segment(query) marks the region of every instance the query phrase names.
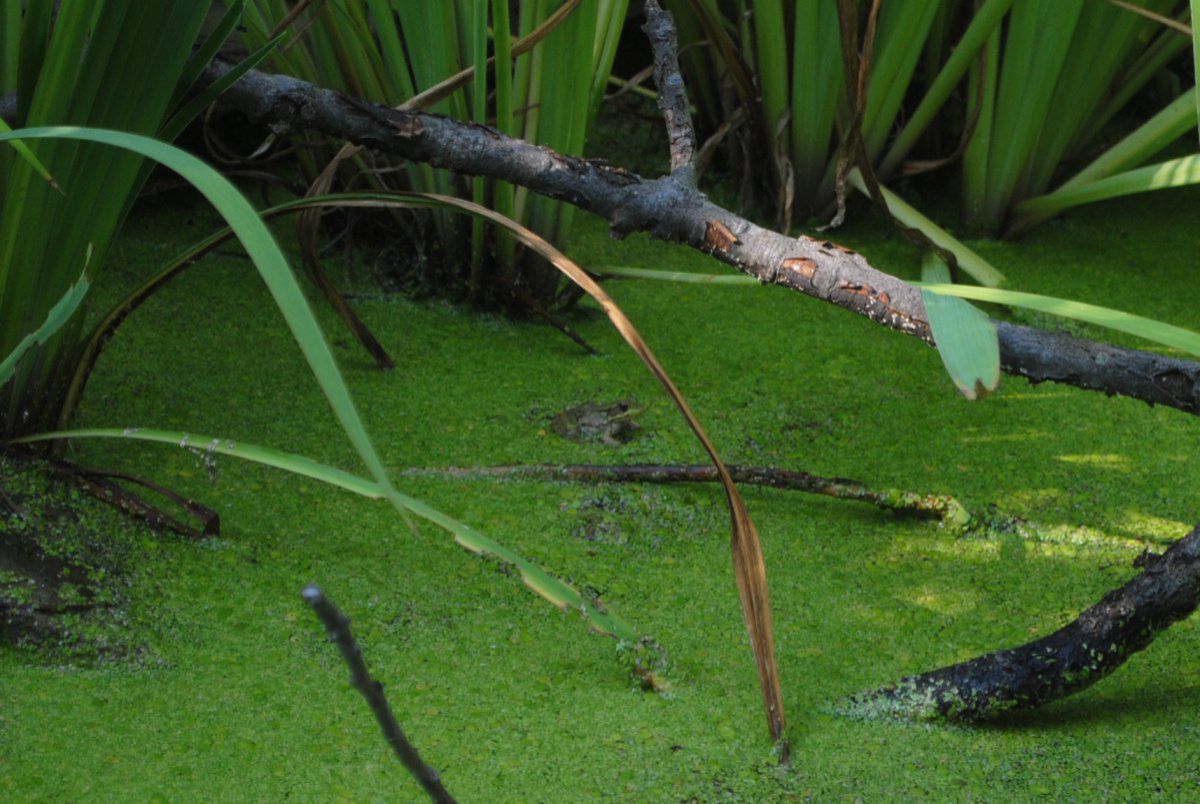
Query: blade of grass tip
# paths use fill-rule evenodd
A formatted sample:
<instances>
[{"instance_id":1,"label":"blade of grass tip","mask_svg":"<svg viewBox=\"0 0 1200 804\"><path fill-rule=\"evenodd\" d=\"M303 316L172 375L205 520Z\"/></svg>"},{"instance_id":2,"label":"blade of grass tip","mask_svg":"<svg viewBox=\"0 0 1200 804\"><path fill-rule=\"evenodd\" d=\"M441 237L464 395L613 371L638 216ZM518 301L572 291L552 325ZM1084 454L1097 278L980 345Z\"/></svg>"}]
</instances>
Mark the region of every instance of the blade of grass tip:
<instances>
[{"instance_id":1,"label":"blade of grass tip","mask_svg":"<svg viewBox=\"0 0 1200 804\"><path fill-rule=\"evenodd\" d=\"M1052 193L1022 202L1014 207L1014 213L1018 216L1014 226L1020 228L1024 219L1049 217L1067 208L1112 198L1163 189L1175 188L1200 183L1200 154L1171 160L1111 176L1085 184L1062 188Z\"/></svg>"},{"instance_id":2,"label":"blade of grass tip","mask_svg":"<svg viewBox=\"0 0 1200 804\"><path fill-rule=\"evenodd\" d=\"M9 144L32 168L44 180L56 191L65 196L65 192L61 188L49 171L29 148L21 140L11 140ZM2 119L0 119L0 133L8 133L12 131L11 127Z\"/></svg>"},{"instance_id":3,"label":"blade of grass tip","mask_svg":"<svg viewBox=\"0 0 1200 804\"><path fill-rule=\"evenodd\" d=\"M986 286L993 287L1003 283L1006 277L975 252L922 214L886 187L880 185L890 213L906 225L918 229L937 245L954 254L960 268L977 281ZM857 191L869 197L869 192L859 170L855 167L848 175L849 182Z\"/></svg>"},{"instance_id":4,"label":"blade of grass tip","mask_svg":"<svg viewBox=\"0 0 1200 804\"><path fill-rule=\"evenodd\" d=\"M206 67L216 56L224 44L237 27L242 18L245 7L245 0L235 0L227 5L226 11L208 36L194 52L180 77L177 89L170 105L174 107L180 104Z\"/></svg>"},{"instance_id":5,"label":"blade of grass tip","mask_svg":"<svg viewBox=\"0 0 1200 804\"><path fill-rule=\"evenodd\" d=\"M35 345L42 345L66 323L83 302L89 288L89 281L87 277L87 264L91 256L89 252L83 273L75 283L71 285L59 301L48 312L45 322L36 330L25 337L9 355L0 362L0 386L6 384L11 377L17 364L27 351Z\"/></svg>"},{"instance_id":6,"label":"blade of grass tip","mask_svg":"<svg viewBox=\"0 0 1200 804\"><path fill-rule=\"evenodd\" d=\"M41 433L12 440L13 445L51 441L90 438L134 440L172 445L213 455L225 455L312 479L375 500L387 500L450 532L458 544L471 552L490 556L516 567L526 586L561 610L579 612L591 629L603 635L634 643L640 640L638 633L622 619L598 602L587 600L571 586L549 574L533 563L461 522L415 498L344 470L314 461L309 458L269 447L185 432L133 427L129 428L92 428Z\"/></svg>"},{"instance_id":7,"label":"blade of grass tip","mask_svg":"<svg viewBox=\"0 0 1200 804\"><path fill-rule=\"evenodd\" d=\"M1178 349L1200 357L1200 334L1160 321L1092 304L1029 293L993 288L961 285L913 283L925 291L980 301L1020 307L1081 321L1133 335L1172 348Z\"/></svg>"},{"instance_id":8,"label":"blade of grass tip","mask_svg":"<svg viewBox=\"0 0 1200 804\"><path fill-rule=\"evenodd\" d=\"M248 56L214 82L177 109L160 129L158 136L167 141L172 141L183 132L184 128L215 100L218 96L235 83L244 75L261 64L279 45L286 34L282 34Z\"/></svg>"},{"instance_id":9,"label":"blade of grass tip","mask_svg":"<svg viewBox=\"0 0 1200 804\"><path fill-rule=\"evenodd\" d=\"M962 299L946 296L924 289L922 295L927 317L938 351L948 375L965 398L972 401L983 398L996 388L1000 379L1000 358L998 336L995 326L983 312ZM948 267L934 254L925 254L921 278L926 282L948 285L951 281Z\"/></svg>"},{"instance_id":10,"label":"blade of grass tip","mask_svg":"<svg viewBox=\"0 0 1200 804\"><path fill-rule=\"evenodd\" d=\"M716 468L725 492L731 518L731 546L736 580L759 674L761 689L772 739L780 744L785 758L787 751L785 736L786 721L774 650L774 638L765 564L756 528L724 462L683 396L633 324L602 288L580 267L542 238L523 226L492 211L461 199L426 194L401 192L393 195L419 203L454 208L484 218L508 229L521 242L547 260L597 302L625 341L634 351L673 401Z\"/></svg>"}]
</instances>

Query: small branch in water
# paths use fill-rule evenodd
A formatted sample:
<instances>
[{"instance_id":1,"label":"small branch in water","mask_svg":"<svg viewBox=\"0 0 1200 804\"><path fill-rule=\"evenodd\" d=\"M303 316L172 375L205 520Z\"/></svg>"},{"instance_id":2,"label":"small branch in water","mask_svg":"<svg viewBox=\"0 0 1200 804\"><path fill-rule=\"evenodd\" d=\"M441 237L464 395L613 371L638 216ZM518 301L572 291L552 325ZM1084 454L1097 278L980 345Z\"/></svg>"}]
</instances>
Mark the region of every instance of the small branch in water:
<instances>
[{"instance_id":1,"label":"small branch in water","mask_svg":"<svg viewBox=\"0 0 1200 804\"><path fill-rule=\"evenodd\" d=\"M1069 624L1050 635L1018 647L997 651L954 665L903 679L893 685L852 697L842 709L844 714L860 717L893 717L922 720L978 721L1006 711L1035 708L1079 692L1117 669L1133 654L1147 647L1161 631L1192 613L1200 602L1200 526L1159 556L1140 556L1134 565L1146 567L1143 572L1124 585L1111 592Z\"/></svg>"},{"instance_id":2,"label":"small branch in water","mask_svg":"<svg viewBox=\"0 0 1200 804\"><path fill-rule=\"evenodd\" d=\"M452 804L455 800L445 789L437 772L422 761L417 751L403 733L385 697L382 684L369 675L361 650L350 629L350 621L321 591L315 584L311 584L302 591L303 600L311 607L323 624L329 637L336 643L350 671L350 684L362 694L376 718L387 741L404 765L434 801Z\"/></svg>"},{"instance_id":3,"label":"small branch in water","mask_svg":"<svg viewBox=\"0 0 1200 804\"><path fill-rule=\"evenodd\" d=\"M873 489L857 480L821 477L804 472L757 466L729 465L728 469L736 483L818 494L841 499L860 501L888 510L935 520L955 529L964 529L971 521L971 516L964 506L951 496L918 493L892 489ZM551 480L592 483L630 482L653 483L680 483L717 482L717 469L708 465L645 464L621 465L585 465L517 465L467 468L415 469L405 471L406 475L435 475L469 478L513 477L522 479Z\"/></svg>"}]
</instances>

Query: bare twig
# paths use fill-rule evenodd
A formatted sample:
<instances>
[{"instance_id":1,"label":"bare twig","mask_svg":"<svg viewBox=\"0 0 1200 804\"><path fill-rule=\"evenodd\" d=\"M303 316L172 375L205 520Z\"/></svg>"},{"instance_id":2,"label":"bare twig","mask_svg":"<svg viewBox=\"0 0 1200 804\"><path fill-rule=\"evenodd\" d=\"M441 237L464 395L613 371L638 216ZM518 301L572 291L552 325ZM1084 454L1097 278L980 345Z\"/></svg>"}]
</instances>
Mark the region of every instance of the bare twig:
<instances>
[{"instance_id":1,"label":"bare twig","mask_svg":"<svg viewBox=\"0 0 1200 804\"><path fill-rule=\"evenodd\" d=\"M329 600L315 584L311 584L302 591L302 597L322 622L328 635L337 645L350 671L350 684L362 694L376 718L385 738L400 760L434 801L452 804L455 800L445 789L437 772L422 761L417 751L403 733L385 697L382 684L370 676L358 644L351 632L349 619Z\"/></svg>"},{"instance_id":2,"label":"bare twig","mask_svg":"<svg viewBox=\"0 0 1200 804\"><path fill-rule=\"evenodd\" d=\"M664 118L670 143L670 163L672 175L694 186L696 180L695 169L696 138L690 115L690 108L678 61L678 47L674 23L670 15L654 0L647 0L645 6L646 21L642 29L650 40L654 55L654 77L658 90L657 101Z\"/></svg>"}]
</instances>

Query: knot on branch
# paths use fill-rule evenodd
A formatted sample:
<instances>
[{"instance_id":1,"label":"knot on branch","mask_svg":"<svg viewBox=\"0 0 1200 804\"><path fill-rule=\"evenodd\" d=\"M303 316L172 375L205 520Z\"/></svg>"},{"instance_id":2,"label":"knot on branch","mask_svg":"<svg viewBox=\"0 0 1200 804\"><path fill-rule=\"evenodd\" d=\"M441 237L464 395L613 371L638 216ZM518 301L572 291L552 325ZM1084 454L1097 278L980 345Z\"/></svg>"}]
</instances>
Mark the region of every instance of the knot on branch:
<instances>
[{"instance_id":1,"label":"knot on branch","mask_svg":"<svg viewBox=\"0 0 1200 804\"><path fill-rule=\"evenodd\" d=\"M707 201L707 197L676 172L669 176L630 187L622 204L610 214L610 231L614 237L620 239L637 230L644 230L661 239L682 239L684 235L672 226L681 218L677 210L699 207Z\"/></svg>"}]
</instances>

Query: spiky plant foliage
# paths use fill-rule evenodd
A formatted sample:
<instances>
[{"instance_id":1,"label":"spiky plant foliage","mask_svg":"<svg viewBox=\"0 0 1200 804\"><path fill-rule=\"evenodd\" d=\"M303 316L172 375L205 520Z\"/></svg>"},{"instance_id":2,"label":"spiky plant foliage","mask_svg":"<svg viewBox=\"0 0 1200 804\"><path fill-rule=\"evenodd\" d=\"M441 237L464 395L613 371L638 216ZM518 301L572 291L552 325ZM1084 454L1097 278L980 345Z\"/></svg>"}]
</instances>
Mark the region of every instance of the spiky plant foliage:
<instances>
[{"instance_id":1,"label":"spiky plant foliage","mask_svg":"<svg viewBox=\"0 0 1200 804\"><path fill-rule=\"evenodd\" d=\"M474 72L460 88L428 106L431 111L491 125L505 134L552 147L561 153L581 154L606 85L629 0L402 0L326 0L297 15L288 15L298 6L281 0L253 0L247 19L249 41L260 45L280 29L293 35L272 59L276 70L392 106L413 102L414 96L465 70ZM531 304L553 307L569 284L505 235L441 211L431 214L440 253L430 263L435 282L455 285L479 300L526 308ZM391 171L392 164L375 156L370 162L360 157L353 170L344 171L343 189L364 181L372 189L410 189L468 198L523 223L556 244L564 245L574 210L492 179L467 179L423 165L406 164L402 172ZM322 162L309 165L314 177Z\"/></svg>"},{"instance_id":2,"label":"spiky plant foliage","mask_svg":"<svg viewBox=\"0 0 1200 804\"><path fill-rule=\"evenodd\" d=\"M851 32L869 66L860 124L866 156L884 181L962 160L963 217L971 227L997 233L1015 211L1023 227L1037 221L1018 206L1025 200L1044 194L1108 138L1106 127L1166 64L1188 47L1186 0L1145 0L1134 5L1082 0L918 0L880 3L870 48L863 29ZM741 111L750 122L739 130L751 141L741 149L760 158L738 160L772 187L788 221L829 215L837 189L838 149L855 117L843 81L845 56L839 18L856 17L862 29L874 0L668 0L685 39L698 46L683 58L701 118L714 126ZM1123 146L1125 170L1140 166L1127 157L1148 158L1149 134L1136 134L1134 143ZM1156 128L1159 146L1166 126ZM1036 205L1039 215L1053 205Z\"/></svg>"},{"instance_id":3,"label":"spiky plant foliage","mask_svg":"<svg viewBox=\"0 0 1200 804\"><path fill-rule=\"evenodd\" d=\"M185 96L229 24L193 51L210 3L140 3L129 0L59 3L52 0L1 0L0 5L0 94L16 92L16 125L27 127L56 124L87 125L144 134L176 135L212 94L189 100ZM79 140L53 139L0 147L0 355L7 355L40 326L88 266L85 281L93 281L104 271L106 253L148 172L140 156ZM64 389L65 371L79 334L79 321L86 304L76 305L59 329L29 347L0 391L0 438L55 424ZM224 20L235 20L240 3L233 3Z\"/></svg>"}]
</instances>

